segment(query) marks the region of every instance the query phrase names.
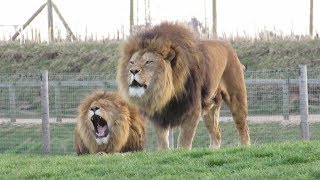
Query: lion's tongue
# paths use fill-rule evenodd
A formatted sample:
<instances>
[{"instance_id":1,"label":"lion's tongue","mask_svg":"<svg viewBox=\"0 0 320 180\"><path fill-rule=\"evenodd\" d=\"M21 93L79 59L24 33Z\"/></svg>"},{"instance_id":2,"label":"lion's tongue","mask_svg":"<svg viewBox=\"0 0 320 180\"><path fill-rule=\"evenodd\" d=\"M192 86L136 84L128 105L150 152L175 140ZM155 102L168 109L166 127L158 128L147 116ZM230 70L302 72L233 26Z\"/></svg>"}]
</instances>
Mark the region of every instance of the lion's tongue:
<instances>
[{"instance_id":1,"label":"lion's tongue","mask_svg":"<svg viewBox=\"0 0 320 180\"><path fill-rule=\"evenodd\" d=\"M107 130L107 125L102 126L98 125L97 128L97 132L98 130L97 135L100 136L104 136L105 134L106 128Z\"/></svg>"}]
</instances>

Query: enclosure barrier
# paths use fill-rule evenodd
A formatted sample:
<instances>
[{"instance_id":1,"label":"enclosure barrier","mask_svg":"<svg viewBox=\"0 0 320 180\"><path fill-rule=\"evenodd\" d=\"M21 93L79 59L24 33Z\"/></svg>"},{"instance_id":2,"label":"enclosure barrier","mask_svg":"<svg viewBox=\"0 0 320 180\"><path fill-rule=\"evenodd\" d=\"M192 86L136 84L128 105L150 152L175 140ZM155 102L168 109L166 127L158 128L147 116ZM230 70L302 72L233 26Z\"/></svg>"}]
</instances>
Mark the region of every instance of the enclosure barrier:
<instances>
[{"instance_id":1,"label":"enclosure barrier","mask_svg":"<svg viewBox=\"0 0 320 180\"><path fill-rule=\"evenodd\" d=\"M27 152L49 154L68 154L73 153L73 137L78 105L84 97L96 89L116 90L117 86L115 81L106 74L52 74L45 71L40 73L14 74L1 74L0 80L0 152ZM312 68L307 70L306 66L299 66L299 69L253 71L245 72L248 98L248 120L253 144L280 141L287 141L301 139L320 139L320 134L318 130L320 126L320 71ZM237 145L237 133L233 125L232 117L226 106L222 106L221 117L222 142L224 146ZM209 142L207 132L202 122L200 122L194 142L194 147L206 147ZM157 147L152 127L149 124L147 149L153 149ZM170 131L170 147L176 147L177 130Z\"/></svg>"},{"instance_id":2,"label":"enclosure barrier","mask_svg":"<svg viewBox=\"0 0 320 180\"><path fill-rule=\"evenodd\" d=\"M49 154L50 152L50 138L49 119L49 102L48 83L48 71L43 71L40 76L41 81L41 97L42 115L42 128L43 146L43 153L45 154Z\"/></svg>"},{"instance_id":3,"label":"enclosure barrier","mask_svg":"<svg viewBox=\"0 0 320 180\"><path fill-rule=\"evenodd\" d=\"M301 65L299 66L300 72L299 90L300 98L300 113L301 119L300 123L301 129L302 138L305 139L309 139L309 129L308 118L309 114L308 109L308 91L307 72L307 68L305 65Z\"/></svg>"}]
</instances>

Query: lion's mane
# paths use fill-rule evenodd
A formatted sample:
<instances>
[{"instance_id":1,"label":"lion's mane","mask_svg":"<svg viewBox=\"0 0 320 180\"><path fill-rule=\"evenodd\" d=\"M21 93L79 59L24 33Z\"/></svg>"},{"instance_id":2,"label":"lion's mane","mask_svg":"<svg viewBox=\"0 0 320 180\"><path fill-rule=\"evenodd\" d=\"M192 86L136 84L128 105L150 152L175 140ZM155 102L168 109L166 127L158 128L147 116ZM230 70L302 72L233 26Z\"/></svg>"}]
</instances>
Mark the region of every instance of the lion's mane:
<instances>
[{"instance_id":1,"label":"lion's mane","mask_svg":"<svg viewBox=\"0 0 320 180\"><path fill-rule=\"evenodd\" d=\"M77 122L75 130L75 149L78 155L84 154L91 153L91 154L100 152L105 153L125 152L132 151L142 150L146 141L146 122L143 116L139 113L137 109L129 105L119 94L112 92L96 91L85 98L80 104L78 109L79 113L77 118ZM94 133L92 131L92 123L88 114L90 108L93 103L101 109L106 109L106 104L110 102L113 104L110 107L117 112L116 118L111 120L105 117L102 117L108 122L110 127L108 136L108 144L97 144Z\"/></svg>"},{"instance_id":2,"label":"lion's mane","mask_svg":"<svg viewBox=\"0 0 320 180\"><path fill-rule=\"evenodd\" d=\"M202 51L205 51L199 45L199 41L193 33L187 27L177 23L172 23L166 22L159 25L141 32L129 38L123 45L122 50L122 54L118 68L118 79L120 88L123 92L128 91L128 86L125 82L128 75L128 71L126 65L133 53L139 51L160 53L164 57L170 56L170 51L174 49L175 57L168 75L158 74L158 76L166 76L172 78L172 82L168 82L169 86L164 87L160 87L153 92L151 92L153 100L149 100L148 103L143 101L137 104L148 114L153 115L157 117L164 113L167 114L169 113L171 118L170 122L161 122L161 124L166 124L177 125L181 122L173 122L175 116L181 115L181 113L171 112L166 110L165 106L174 106L177 111L185 111L192 106L195 99L193 98L198 98L196 94L201 95L198 87L202 87L205 80L204 78L205 68L203 59L204 57ZM165 93L157 93L156 91L161 88L166 88ZM184 98L186 94L193 95L186 99Z\"/></svg>"}]
</instances>

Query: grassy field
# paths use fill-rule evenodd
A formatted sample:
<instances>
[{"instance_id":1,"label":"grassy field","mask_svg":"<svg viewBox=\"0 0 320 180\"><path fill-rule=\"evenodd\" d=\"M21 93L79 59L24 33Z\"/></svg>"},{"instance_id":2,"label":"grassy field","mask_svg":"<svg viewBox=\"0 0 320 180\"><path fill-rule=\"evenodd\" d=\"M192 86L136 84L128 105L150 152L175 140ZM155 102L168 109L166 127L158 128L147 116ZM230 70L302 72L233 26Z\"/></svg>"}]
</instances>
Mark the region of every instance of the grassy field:
<instances>
[{"instance_id":1,"label":"grassy field","mask_svg":"<svg viewBox=\"0 0 320 180\"><path fill-rule=\"evenodd\" d=\"M47 69L54 73L97 72L106 72L110 74L111 78L115 77L116 66L119 55L119 46L120 42L115 42L111 41L107 43L57 43L52 45L42 44L29 44L21 45L17 43L0 43L0 72L8 72L12 73L31 72ZM236 41L231 43L236 49L242 63L246 65L248 70L267 69L274 69L296 67L300 64L305 64L309 67L320 67L320 40L303 40L299 41L281 40L275 40L273 41L264 41L248 42Z\"/></svg>"},{"instance_id":2,"label":"grassy field","mask_svg":"<svg viewBox=\"0 0 320 180\"><path fill-rule=\"evenodd\" d=\"M31 44L19 45L18 43L0 44L0 72L20 73L23 72L32 72L44 70L48 70L53 73L60 73L97 72L107 72L115 78L116 66L116 62L119 57L119 53L118 48L119 42L110 42L105 44L99 43L83 43L67 43L50 45L44 44Z\"/></svg>"},{"instance_id":3,"label":"grassy field","mask_svg":"<svg viewBox=\"0 0 320 180\"><path fill-rule=\"evenodd\" d=\"M41 125L23 124L18 125L4 124L0 126L0 153L19 153L42 154ZM267 123L263 124L250 124L251 141L253 145L257 145L262 144L278 142L294 142L301 139L300 134L300 129L299 125L283 125L275 123ZM51 147L51 151L53 155L68 155L75 154L73 146L74 130L76 124L68 123L54 123L50 125ZM222 148L237 146L238 140L237 132L233 122L221 122L222 138ZM209 136L203 122L200 122L193 142L193 147L199 148L208 147L209 145ZM148 130L146 150L155 150L157 146L155 135L151 124ZM310 124L310 139L315 140L320 139L320 123ZM177 128L174 132L175 143L177 142L178 130Z\"/></svg>"},{"instance_id":4,"label":"grassy field","mask_svg":"<svg viewBox=\"0 0 320 180\"><path fill-rule=\"evenodd\" d=\"M203 148L194 149L189 151L180 149L171 151L146 151L134 153L109 155L93 155L77 157L72 155L64 156L57 156L2 154L0 156L0 179L320 179L320 141L310 141L308 142L303 142L272 144L248 147L237 147L214 150Z\"/></svg>"}]
</instances>

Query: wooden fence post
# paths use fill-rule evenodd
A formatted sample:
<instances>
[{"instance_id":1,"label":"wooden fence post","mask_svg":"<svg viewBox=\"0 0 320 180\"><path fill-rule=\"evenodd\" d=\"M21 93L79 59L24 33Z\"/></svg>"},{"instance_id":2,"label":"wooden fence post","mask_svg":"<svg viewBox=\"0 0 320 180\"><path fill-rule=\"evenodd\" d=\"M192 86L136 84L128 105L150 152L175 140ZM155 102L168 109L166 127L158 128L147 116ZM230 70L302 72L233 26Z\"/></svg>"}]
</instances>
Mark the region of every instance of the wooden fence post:
<instances>
[{"instance_id":1,"label":"wooden fence post","mask_svg":"<svg viewBox=\"0 0 320 180\"><path fill-rule=\"evenodd\" d=\"M49 44L53 42L54 38L53 31L53 21L52 6L52 2L51 0L47 0L48 17L48 40Z\"/></svg>"},{"instance_id":2,"label":"wooden fence post","mask_svg":"<svg viewBox=\"0 0 320 180\"><path fill-rule=\"evenodd\" d=\"M42 129L43 147L43 153L46 154L50 154L50 129L49 124L50 126L49 119L49 103L48 84L48 70L41 72L40 78L41 82L41 99L42 113L41 111L42 117Z\"/></svg>"},{"instance_id":3,"label":"wooden fence post","mask_svg":"<svg viewBox=\"0 0 320 180\"><path fill-rule=\"evenodd\" d=\"M71 30L71 29L61 14L57 6L53 3L52 2L52 6L56 12L58 16L62 22L66 29L68 33L71 37L73 41L76 41L76 37L75 36Z\"/></svg>"},{"instance_id":4,"label":"wooden fence post","mask_svg":"<svg viewBox=\"0 0 320 180\"><path fill-rule=\"evenodd\" d=\"M54 87L55 95L55 102L56 118L56 122L62 122L61 109L61 100L60 102L61 97L60 92L61 82L57 82Z\"/></svg>"},{"instance_id":5,"label":"wooden fence post","mask_svg":"<svg viewBox=\"0 0 320 180\"><path fill-rule=\"evenodd\" d=\"M9 113L10 111L10 116L11 122L16 122L16 118L15 118L17 110L16 112L16 100L15 87L14 89L15 84L13 83L12 82L9 86L9 102L10 106L9 109L10 107Z\"/></svg>"},{"instance_id":6,"label":"wooden fence post","mask_svg":"<svg viewBox=\"0 0 320 180\"><path fill-rule=\"evenodd\" d=\"M308 140L309 138L309 133L308 114L309 114L308 109L308 90L307 73L307 69L306 65L299 65L300 74L299 81L299 85L300 103L300 119L301 119L300 123L301 131L301 135L303 139Z\"/></svg>"},{"instance_id":7,"label":"wooden fence post","mask_svg":"<svg viewBox=\"0 0 320 180\"><path fill-rule=\"evenodd\" d=\"M212 0L212 22L213 20L212 24L213 23L212 27L213 29L212 28L213 34L213 38L216 39L218 37L217 32L217 7L216 0Z\"/></svg>"},{"instance_id":8,"label":"wooden fence post","mask_svg":"<svg viewBox=\"0 0 320 180\"><path fill-rule=\"evenodd\" d=\"M29 18L25 24L23 24L23 26L15 32L15 33L12 37L11 39L14 40L18 37L21 33L34 19L39 13L43 10L47 3L44 3L33 15ZM39 40L40 42L40 39Z\"/></svg>"},{"instance_id":9,"label":"wooden fence post","mask_svg":"<svg viewBox=\"0 0 320 180\"><path fill-rule=\"evenodd\" d=\"M314 20L313 15L313 8L314 10L313 5L314 5L313 0L310 0L310 5L309 20L309 33L310 37L313 37L313 18Z\"/></svg>"},{"instance_id":10,"label":"wooden fence post","mask_svg":"<svg viewBox=\"0 0 320 180\"><path fill-rule=\"evenodd\" d=\"M133 14L134 16L133 7L133 0L130 0L130 20L129 18L130 22L130 34L133 34L134 28L134 23Z\"/></svg>"}]
</instances>

